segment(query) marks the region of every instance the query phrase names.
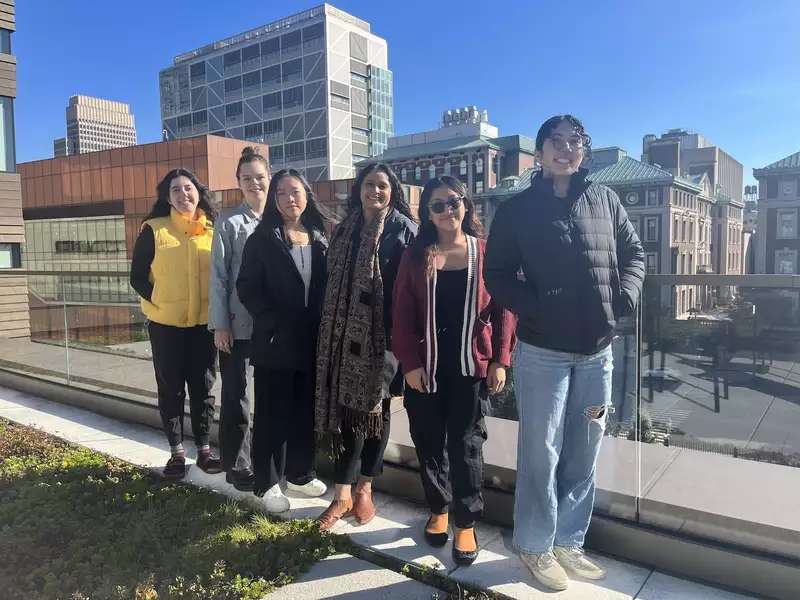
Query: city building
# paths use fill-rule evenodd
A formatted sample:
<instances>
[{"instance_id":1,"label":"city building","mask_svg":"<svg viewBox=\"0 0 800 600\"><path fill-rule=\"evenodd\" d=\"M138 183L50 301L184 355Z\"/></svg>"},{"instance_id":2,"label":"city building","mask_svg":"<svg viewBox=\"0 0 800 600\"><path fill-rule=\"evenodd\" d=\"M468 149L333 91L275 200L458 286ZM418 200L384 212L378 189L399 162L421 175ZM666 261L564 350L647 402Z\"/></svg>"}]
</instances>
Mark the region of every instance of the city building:
<instances>
[{"instance_id":1,"label":"city building","mask_svg":"<svg viewBox=\"0 0 800 600\"><path fill-rule=\"evenodd\" d=\"M354 177L353 163L384 151L393 132L393 88L386 41L372 33L369 24L328 4L319 6L175 57L173 66L160 72L161 112L164 138L169 140L207 133L269 144L273 170L289 166L303 171L310 182Z\"/></svg>"},{"instance_id":2,"label":"city building","mask_svg":"<svg viewBox=\"0 0 800 600\"><path fill-rule=\"evenodd\" d=\"M692 176L680 176L659 167L630 158L624 150L614 147L593 150L593 170L589 176L591 180L608 186L617 193L641 239L645 252L645 265L647 274L693 274L714 272L712 253L712 222L714 206L716 202L709 178L705 173ZM678 285L673 288L672 306L674 318L684 318L690 314L690 310L708 307L711 301L710 290L700 286Z\"/></svg>"},{"instance_id":3,"label":"city building","mask_svg":"<svg viewBox=\"0 0 800 600\"><path fill-rule=\"evenodd\" d=\"M713 190L720 189L722 193L738 202L742 202L743 184L743 165L720 148L714 145L702 135L682 129L671 129L660 137L650 134L644 136L642 161L653 165L679 176L686 174L697 175L705 173L708 177Z\"/></svg>"},{"instance_id":4,"label":"city building","mask_svg":"<svg viewBox=\"0 0 800 600\"><path fill-rule=\"evenodd\" d=\"M136 135L135 120L128 104L105 99L81 95L70 96L66 112L67 137L54 139L54 156L64 156L136 145Z\"/></svg>"},{"instance_id":5,"label":"city building","mask_svg":"<svg viewBox=\"0 0 800 600\"><path fill-rule=\"evenodd\" d=\"M758 188L759 194L756 233L756 273L799 274L798 253L800 249L800 233L798 233L798 212L800 208L800 151L752 172L759 183Z\"/></svg>"},{"instance_id":6,"label":"city building","mask_svg":"<svg viewBox=\"0 0 800 600\"><path fill-rule=\"evenodd\" d=\"M21 267L21 247L25 240L22 211L20 177L17 172L15 143L14 104L17 93L16 60L12 47L12 37L16 29L15 0L0 0L0 269L12 269ZM27 297L27 282L25 277L3 273L0 277L0 337L24 337L29 335L29 319Z\"/></svg>"},{"instance_id":7,"label":"city building","mask_svg":"<svg viewBox=\"0 0 800 600\"><path fill-rule=\"evenodd\" d=\"M65 156L71 155L75 153L72 144L68 138L56 138L53 143L53 153L54 157Z\"/></svg>"},{"instance_id":8,"label":"city building","mask_svg":"<svg viewBox=\"0 0 800 600\"><path fill-rule=\"evenodd\" d=\"M499 136L498 128L489 123L487 111L470 106L443 111L440 128L433 130L389 138L388 148L374 159L388 163L403 182L422 186L430 178L440 175L449 175L460 179L473 194L480 194L498 185L499 181L508 176L520 176L525 170L535 166L535 141L522 135Z\"/></svg>"}]
</instances>

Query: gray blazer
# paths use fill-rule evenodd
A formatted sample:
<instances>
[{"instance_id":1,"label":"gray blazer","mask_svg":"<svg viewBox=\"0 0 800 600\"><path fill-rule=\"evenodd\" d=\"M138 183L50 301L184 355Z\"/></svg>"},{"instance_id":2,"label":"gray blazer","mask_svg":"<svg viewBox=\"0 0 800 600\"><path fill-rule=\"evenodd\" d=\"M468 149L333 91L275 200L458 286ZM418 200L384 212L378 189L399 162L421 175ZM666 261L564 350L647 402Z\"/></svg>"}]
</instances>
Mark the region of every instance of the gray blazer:
<instances>
[{"instance_id":1,"label":"gray blazer","mask_svg":"<svg viewBox=\"0 0 800 600\"><path fill-rule=\"evenodd\" d=\"M240 301L236 289L236 282L239 272L245 243L261 220L244 201L238 207L223 211L222 215L216 220L212 248L209 289L209 305L208 330L224 329L231 330L234 340L250 340L253 326L252 317Z\"/></svg>"}]
</instances>

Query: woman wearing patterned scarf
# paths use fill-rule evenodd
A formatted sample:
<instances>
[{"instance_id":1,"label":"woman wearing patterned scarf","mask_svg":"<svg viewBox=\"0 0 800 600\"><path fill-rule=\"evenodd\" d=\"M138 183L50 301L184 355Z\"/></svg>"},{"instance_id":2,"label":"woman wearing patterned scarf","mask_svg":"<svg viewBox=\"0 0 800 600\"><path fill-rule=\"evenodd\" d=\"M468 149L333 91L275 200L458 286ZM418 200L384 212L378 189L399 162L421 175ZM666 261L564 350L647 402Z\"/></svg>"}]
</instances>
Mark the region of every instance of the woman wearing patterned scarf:
<instances>
[{"instance_id":1,"label":"woman wearing patterned scarf","mask_svg":"<svg viewBox=\"0 0 800 600\"><path fill-rule=\"evenodd\" d=\"M381 473L383 456L389 437L390 397L402 394L402 378L397 361L390 351L393 287L402 254L413 239L417 230L398 178L386 164L376 163L365 167L359 174L352 188L348 214L333 233L328 253L328 278L318 344L317 360L315 432L331 441L336 461L335 472L336 491L334 499L319 519L321 530L331 529L340 518L354 516L361 525L375 517L371 485L372 479ZM355 495L350 489L356 483Z\"/></svg>"}]
</instances>

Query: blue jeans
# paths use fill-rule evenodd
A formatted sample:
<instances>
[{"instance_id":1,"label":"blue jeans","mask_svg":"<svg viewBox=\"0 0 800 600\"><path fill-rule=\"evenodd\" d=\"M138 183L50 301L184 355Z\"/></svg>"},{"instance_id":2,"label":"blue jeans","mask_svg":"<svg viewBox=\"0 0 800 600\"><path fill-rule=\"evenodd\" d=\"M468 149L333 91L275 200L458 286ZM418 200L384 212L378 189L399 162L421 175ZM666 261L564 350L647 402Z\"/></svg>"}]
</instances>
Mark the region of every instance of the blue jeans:
<instances>
[{"instance_id":1,"label":"blue jeans","mask_svg":"<svg viewBox=\"0 0 800 600\"><path fill-rule=\"evenodd\" d=\"M611 400L613 357L611 346L593 355L574 354L550 350L519 342L514 356L513 370L519 418L519 430L513 542L518 550L528 553L544 553L556 546L574 548L583 546L593 507L595 488L595 467Z\"/></svg>"}]
</instances>

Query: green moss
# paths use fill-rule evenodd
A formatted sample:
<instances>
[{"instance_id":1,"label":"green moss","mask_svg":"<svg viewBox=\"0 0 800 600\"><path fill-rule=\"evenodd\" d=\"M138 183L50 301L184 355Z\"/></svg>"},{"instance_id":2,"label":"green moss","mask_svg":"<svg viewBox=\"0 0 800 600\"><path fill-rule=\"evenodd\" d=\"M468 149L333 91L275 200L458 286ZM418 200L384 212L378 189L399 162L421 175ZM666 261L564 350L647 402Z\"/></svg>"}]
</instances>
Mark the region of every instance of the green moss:
<instances>
[{"instance_id":1,"label":"green moss","mask_svg":"<svg viewBox=\"0 0 800 600\"><path fill-rule=\"evenodd\" d=\"M320 559L334 553L333 538L319 532L315 524L309 520L278 522L207 490L162 481L145 470L69 444L35 430L0 420L0 557L0 581L4 590L3 599L46 598L226 599L261 597L275 586L288 583Z\"/></svg>"}]
</instances>

